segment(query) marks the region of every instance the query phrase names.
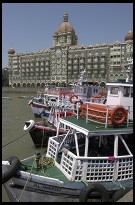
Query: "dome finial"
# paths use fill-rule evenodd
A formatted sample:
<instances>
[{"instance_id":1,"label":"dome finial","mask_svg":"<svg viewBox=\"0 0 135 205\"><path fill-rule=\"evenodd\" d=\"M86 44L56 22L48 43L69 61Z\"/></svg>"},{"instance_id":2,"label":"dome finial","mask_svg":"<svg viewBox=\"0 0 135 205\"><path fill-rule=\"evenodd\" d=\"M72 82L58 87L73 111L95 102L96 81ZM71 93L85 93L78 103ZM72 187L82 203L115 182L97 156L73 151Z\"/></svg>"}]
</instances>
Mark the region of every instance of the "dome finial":
<instances>
[{"instance_id":1,"label":"dome finial","mask_svg":"<svg viewBox=\"0 0 135 205\"><path fill-rule=\"evenodd\" d=\"M68 15L65 11L63 18L64 18L64 22L68 22Z\"/></svg>"}]
</instances>

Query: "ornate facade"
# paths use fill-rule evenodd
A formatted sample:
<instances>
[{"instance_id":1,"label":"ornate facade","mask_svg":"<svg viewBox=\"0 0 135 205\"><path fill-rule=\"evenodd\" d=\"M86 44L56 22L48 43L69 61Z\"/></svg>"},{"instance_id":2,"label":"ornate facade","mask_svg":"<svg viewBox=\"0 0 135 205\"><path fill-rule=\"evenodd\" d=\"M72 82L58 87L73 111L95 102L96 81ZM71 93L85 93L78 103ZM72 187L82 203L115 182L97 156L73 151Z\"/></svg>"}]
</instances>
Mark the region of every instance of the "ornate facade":
<instances>
[{"instance_id":1,"label":"ornate facade","mask_svg":"<svg viewBox=\"0 0 135 205\"><path fill-rule=\"evenodd\" d=\"M123 43L116 41L112 43L106 44L100 44L84 46L77 43L78 38L72 25L68 21L68 15L66 12L63 17L63 21L54 33L53 38L53 44L50 48L36 52L22 53L16 53L13 48L8 49L9 73L9 85L16 87L42 87L46 84L70 83L74 83L78 81L79 75L85 68L86 72L86 80L90 81L94 81L99 83L110 81L116 81L117 79L121 79L126 78L126 71L125 67L127 63L127 61L133 58L133 33L129 31L125 38Z\"/></svg>"}]
</instances>

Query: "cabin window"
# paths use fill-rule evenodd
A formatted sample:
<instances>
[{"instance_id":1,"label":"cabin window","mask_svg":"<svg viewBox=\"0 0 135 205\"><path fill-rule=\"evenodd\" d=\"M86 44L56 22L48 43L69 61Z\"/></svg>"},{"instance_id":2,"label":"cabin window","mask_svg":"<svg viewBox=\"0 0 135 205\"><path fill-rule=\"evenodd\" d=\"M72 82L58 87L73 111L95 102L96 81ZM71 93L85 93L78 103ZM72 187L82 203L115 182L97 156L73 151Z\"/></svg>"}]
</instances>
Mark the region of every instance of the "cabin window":
<instances>
[{"instance_id":1,"label":"cabin window","mask_svg":"<svg viewBox=\"0 0 135 205\"><path fill-rule=\"evenodd\" d=\"M118 87L111 87L110 94L113 94L118 95Z\"/></svg>"},{"instance_id":2,"label":"cabin window","mask_svg":"<svg viewBox=\"0 0 135 205\"><path fill-rule=\"evenodd\" d=\"M80 88L79 92L82 93L82 88Z\"/></svg>"},{"instance_id":3,"label":"cabin window","mask_svg":"<svg viewBox=\"0 0 135 205\"><path fill-rule=\"evenodd\" d=\"M86 88L84 88L84 93L86 93Z\"/></svg>"},{"instance_id":4,"label":"cabin window","mask_svg":"<svg viewBox=\"0 0 135 205\"><path fill-rule=\"evenodd\" d=\"M99 92L97 91L99 90L95 88L93 91L95 93Z\"/></svg>"},{"instance_id":5,"label":"cabin window","mask_svg":"<svg viewBox=\"0 0 135 205\"><path fill-rule=\"evenodd\" d=\"M124 87L123 97L124 96L125 97L129 97L130 95L130 87Z\"/></svg>"}]
</instances>

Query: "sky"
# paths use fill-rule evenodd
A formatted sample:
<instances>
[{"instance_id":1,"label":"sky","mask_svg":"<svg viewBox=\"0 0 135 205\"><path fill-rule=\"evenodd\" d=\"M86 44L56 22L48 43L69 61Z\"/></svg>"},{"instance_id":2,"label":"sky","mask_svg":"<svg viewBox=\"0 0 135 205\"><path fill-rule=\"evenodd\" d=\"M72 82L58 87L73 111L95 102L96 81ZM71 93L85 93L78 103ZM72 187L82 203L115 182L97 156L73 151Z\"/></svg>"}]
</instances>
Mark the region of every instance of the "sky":
<instances>
[{"instance_id":1,"label":"sky","mask_svg":"<svg viewBox=\"0 0 135 205\"><path fill-rule=\"evenodd\" d=\"M53 35L54 33L63 21L63 16L65 12L68 13L68 21L73 27L78 37L78 45L92 45L106 43L112 43L116 41L124 42L124 37L130 30L133 31L133 3L2 3L2 68L8 67L8 49L13 48L16 53L21 53L37 51L50 48L53 43Z\"/></svg>"}]
</instances>

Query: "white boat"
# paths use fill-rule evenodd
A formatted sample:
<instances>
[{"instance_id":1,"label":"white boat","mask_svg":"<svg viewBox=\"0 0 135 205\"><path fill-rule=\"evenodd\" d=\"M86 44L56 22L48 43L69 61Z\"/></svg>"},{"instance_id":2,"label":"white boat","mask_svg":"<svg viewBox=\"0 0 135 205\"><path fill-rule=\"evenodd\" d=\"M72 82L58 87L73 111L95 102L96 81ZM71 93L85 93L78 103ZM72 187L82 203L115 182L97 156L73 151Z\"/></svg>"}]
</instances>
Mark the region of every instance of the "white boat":
<instances>
[{"instance_id":1,"label":"white boat","mask_svg":"<svg viewBox=\"0 0 135 205\"><path fill-rule=\"evenodd\" d=\"M99 85L98 85L93 82L86 82L85 79L85 69L80 75L80 77L77 84L74 85L72 90L67 89L66 87L46 88L45 89L45 93L39 92L37 93L37 97L30 100L28 104L30 105L35 117L41 117L41 114L44 114L47 118L49 115L49 114L51 107L48 108L48 106L54 105L58 106L56 105L60 103L63 104L72 104L77 101L76 100L80 101L80 103L84 102L89 101L93 98L91 97L98 97L102 98L99 100L103 102L106 98L106 96L99 95Z\"/></svg>"}]
</instances>

